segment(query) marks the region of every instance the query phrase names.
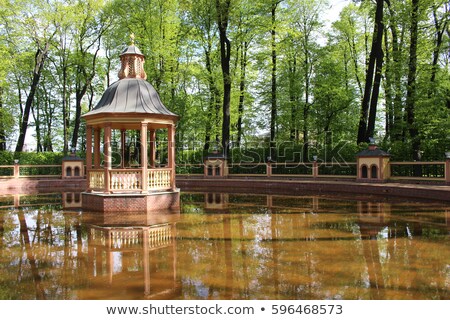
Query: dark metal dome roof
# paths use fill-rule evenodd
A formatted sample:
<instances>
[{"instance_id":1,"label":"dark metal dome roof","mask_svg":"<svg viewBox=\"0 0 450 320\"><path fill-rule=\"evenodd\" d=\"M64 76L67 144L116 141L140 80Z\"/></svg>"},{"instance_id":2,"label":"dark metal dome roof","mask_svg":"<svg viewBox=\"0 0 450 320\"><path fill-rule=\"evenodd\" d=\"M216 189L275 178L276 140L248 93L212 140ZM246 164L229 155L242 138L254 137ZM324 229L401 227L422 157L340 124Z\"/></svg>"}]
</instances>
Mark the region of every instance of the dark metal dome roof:
<instances>
[{"instance_id":1,"label":"dark metal dome roof","mask_svg":"<svg viewBox=\"0 0 450 320\"><path fill-rule=\"evenodd\" d=\"M177 116L177 115L168 110L162 103L158 94L152 85L143 79L135 78L125 78L114 83L107 88L98 104L89 112L85 116L94 115L104 113L130 113L155 114L173 116Z\"/></svg>"},{"instance_id":2,"label":"dark metal dome roof","mask_svg":"<svg viewBox=\"0 0 450 320\"><path fill-rule=\"evenodd\" d=\"M120 55L121 56L125 54L134 54L143 55L140 50L139 48L132 44L133 45L131 45L124 49Z\"/></svg>"},{"instance_id":3,"label":"dark metal dome roof","mask_svg":"<svg viewBox=\"0 0 450 320\"><path fill-rule=\"evenodd\" d=\"M356 156L362 156L366 157L377 156L381 156L386 157L391 155L387 152L383 150L376 148L372 149L374 150L368 149L366 149L359 152Z\"/></svg>"}]
</instances>

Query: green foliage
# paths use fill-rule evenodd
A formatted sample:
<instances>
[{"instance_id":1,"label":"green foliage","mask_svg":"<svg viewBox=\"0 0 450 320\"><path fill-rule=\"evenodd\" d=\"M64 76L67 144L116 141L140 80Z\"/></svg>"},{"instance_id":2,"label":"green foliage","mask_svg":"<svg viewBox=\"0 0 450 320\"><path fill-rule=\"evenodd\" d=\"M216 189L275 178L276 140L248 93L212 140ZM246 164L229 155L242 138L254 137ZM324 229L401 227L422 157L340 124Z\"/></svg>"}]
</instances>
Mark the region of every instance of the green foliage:
<instances>
[{"instance_id":1,"label":"green foliage","mask_svg":"<svg viewBox=\"0 0 450 320\"><path fill-rule=\"evenodd\" d=\"M215 0L156 0L70 1L1 1L0 18L0 133L5 132L7 149L13 149L30 85L37 51L49 41L50 47L33 103L29 124L33 129L37 150L46 152L67 150L72 136L80 150L84 150L85 129L82 124L77 135L78 111L85 113L98 102L106 85L117 80L118 54L130 43L129 35L134 32L136 44L146 57L145 69L150 83L157 89L164 104L181 117L177 125L177 163L201 163L208 150L204 151L205 145L221 144L223 81L221 70L220 49ZM231 159L238 162L265 162L269 154L270 111L272 107L272 55L276 53L276 144L280 146L276 161L303 161L304 143L308 142L309 158L316 154L322 161L354 161L354 156L363 146L356 146L359 107L364 88L364 77L373 29L374 3L369 1L350 2L328 29L324 29L324 0L280 1L273 26L271 18L272 1L264 0L232 1L229 15L228 36L231 42L230 76L232 85L230 110L232 150ZM448 14L445 2L434 0L421 1L419 20L420 31L418 42L416 92L414 96L415 118L423 160L442 160L445 151L450 150L450 114L449 110L450 82L448 51ZM412 141L407 127L405 109L410 40L411 2L394 0L385 5L384 64L377 117L376 136L381 148L392 153L392 160L411 160ZM48 163L58 162L60 156L51 157L44 153L43 159L22 156L21 162ZM270 33L274 25L277 31L273 48ZM2 155L2 163L12 163L13 157ZM235 148L239 133L242 148ZM187 173L194 169L182 169Z\"/></svg>"},{"instance_id":2,"label":"green foliage","mask_svg":"<svg viewBox=\"0 0 450 320\"><path fill-rule=\"evenodd\" d=\"M10 165L14 164L14 160L17 159L19 160L19 164L24 165L61 165L63 156L64 157L63 153L59 152L42 152L38 153L32 152L26 152L16 153L8 151L0 151L0 165Z\"/></svg>"}]
</instances>

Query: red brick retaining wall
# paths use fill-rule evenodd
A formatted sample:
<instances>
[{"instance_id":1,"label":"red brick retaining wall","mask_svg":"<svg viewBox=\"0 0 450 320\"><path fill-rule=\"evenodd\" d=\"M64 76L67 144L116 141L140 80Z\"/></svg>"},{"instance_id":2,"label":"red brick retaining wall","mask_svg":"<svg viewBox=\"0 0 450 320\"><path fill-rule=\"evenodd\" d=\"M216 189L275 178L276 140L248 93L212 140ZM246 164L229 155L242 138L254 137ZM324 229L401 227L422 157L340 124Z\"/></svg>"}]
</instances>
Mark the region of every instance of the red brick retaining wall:
<instances>
[{"instance_id":1,"label":"red brick retaining wall","mask_svg":"<svg viewBox=\"0 0 450 320\"><path fill-rule=\"evenodd\" d=\"M177 186L186 191L224 192L243 193L281 194L294 195L301 195L305 193L349 193L361 195L375 195L414 198L444 201L450 201L450 186L437 186L389 183L364 183L336 181L288 180L254 179L177 179Z\"/></svg>"},{"instance_id":2,"label":"red brick retaining wall","mask_svg":"<svg viewBox=\"0 0 450 320\"><path fill-rule=\"evenodd\" d=\"M21 178L19 179L0 179L0 193L6 194L23 193L25 194L35 192L51 192L74 191L81 191L87 189L87 179L62 179L28 178Z\"/></svg>"},{"instance_id":3,"label":"red brick retaining wall","mask_svg":"<svg viewBox=\"0 0 450 320\"><path fill-rule=\"evenodd\" d=\"M284 180L273 178L227 178L204 179L202 178L188 178L182 177L177 179L177 186L186 191L225 192L233 192L279 194L287 194L292 195L301 194L305 192L316 193L324 192L333 193L350 193L362 195L376 195L413 198L446 201L450 201L450 186L440 185L409 184L399 183L369 183L346 181L304 180ZM87 189L87 184L85 179L5 179L0 181L0 193L5 194L40 192L81 191ZM162 196L158 201L163 203L174 201L171 199L165 199ZM147 203L142 206L151 208L152 204Z\"/></svg>"},{"instance_id":4,"label":"red brick retaining wall","mask_svg":"<svg viewBox=\"0 0 450 320\"><path fill-rule=\"evenodd\" d=\"M82 193L82 206L84 210L100 212L129 212L150 211L174 209L179 208L180 204L180 193L176 191L174 192L161 192L149 194L133 194L119 195L115 194L107 195L91 193Z\"/></svg>"}]
</instances>

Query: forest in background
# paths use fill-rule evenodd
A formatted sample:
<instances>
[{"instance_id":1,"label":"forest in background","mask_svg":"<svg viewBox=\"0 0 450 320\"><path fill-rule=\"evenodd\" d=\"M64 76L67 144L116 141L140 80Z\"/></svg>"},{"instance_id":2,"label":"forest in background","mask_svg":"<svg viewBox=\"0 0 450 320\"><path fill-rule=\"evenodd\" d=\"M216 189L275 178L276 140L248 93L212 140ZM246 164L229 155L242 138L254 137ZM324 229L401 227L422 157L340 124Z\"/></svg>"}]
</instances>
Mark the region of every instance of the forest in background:
<instances>
[{"instance_id":1,"label":"forest in background","mask_svg":"<svg viewBox=\"0 0 450 320\"><path fill-rule=\"evenodd\" d=\"M450 35L449 18L450 2L446 0L363 0L350 2L340 13L339 18L326 28L323 14L333 2L319 0L70 0L0 0L0 151L22 152L26 147L26 132L31 132L38 152L68 152L72 147L84 152L85 127L80 117L95 106L106 87L118 79L119 54L130 42L130 35L134 34L135 42L146 58L145 68L149 81L159 93L164 104L181 117L177 127L177 152L186 162L195 161L197 155L217 149L237 154L263 149L273 160L288 153L307 163L316 154L325 160L337 152L341 158L352 161L356 151L367 144L372 137L397 160L441 160L450 148Z\"/></svg>"}]
</instances>

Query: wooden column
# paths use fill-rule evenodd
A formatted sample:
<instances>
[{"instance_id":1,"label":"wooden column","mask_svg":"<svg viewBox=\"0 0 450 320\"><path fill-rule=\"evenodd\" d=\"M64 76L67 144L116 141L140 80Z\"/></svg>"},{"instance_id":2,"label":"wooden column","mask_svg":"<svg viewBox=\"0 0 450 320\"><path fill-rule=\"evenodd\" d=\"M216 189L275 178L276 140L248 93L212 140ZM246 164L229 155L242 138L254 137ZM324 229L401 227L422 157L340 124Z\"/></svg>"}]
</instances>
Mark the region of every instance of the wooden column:
<instances>
[{"instance_id":1,"label":"wooden column","mask_svg":"<svg viewBox=\"0 0 450 320\"><path fill-rule=\"evenodd\" d=\"M123 129L121 131L121 167L122 169L125 168L125 155L126 137L126 131L127 130Z\"/></svg>"},{"instance_id":2,"label":"wooden column","mask_svg":"<svg viewBox=\"0 0 450 320\"><path fill-rule=\"evenodd\" d=\"M92 128L91 126L87 126L86 129L86 169L89 170L92 168Z\"/></svg>"},{"instance_id":3,"label":"wooden column","mask_svg":"<svg viewBox=\"0 0 450 320\"><path fill-rule=\"evenodd\" d=\"M175 182L175 126L176 125L172 124L168 126L168 165L170 169L171 167L170 180L170 184L173 191L176 187Z\"/></svg>"},{"instance_id":4,"label":"wooden column","mask_svg":"<svg viewBox=\"0 0 450 320\"><path fill-rule=\"evenodd\" d=\"M101 154L100 149L100 133L101 129L99 128L94 128L94 167L95 169L99 169L100 167L100 158Z\"/></svg>"},{"instance_id":5,"label":"wooden column","mask_svg":"<svg viewBox=\"0 0 450 320\"><path fill-rule=\"evenodd\" d=\"M105 161L104 169L105 175L104 179L105 183L105 191L106 193L110 193L110 171L112 166L111 159L111 126L112 125L108 124L105 126L104 135L104 163Z\"/></svg>"},{"instance_id":6,"label":"wooden column","mask_svg":"<svg viewBox=\"0 0 450 320\"><path fill-rule=\"evenodd\" d=\"M271 162L267 162L266 165L266 175L267 177L271 177L272 175L272 166Z\"/></svg>"},{"instance_id":7,"label":"wooden column","mask_svg":"<svg viewBox=\"0 0 450 320\"><path fill-rule=\"evenodd\" d=\"M144 283L144 295L150 295L151 293L151 276L149 250L149 239L150 237L148 228L147 228L143 230L143 261Z\"/></svg>"},{"instance_id":8,"label":"wooden column","mask_svg":"<svg viewBox=\"0 0 450 320\"><path fill-rule=\"evenodd\" d=\"M154 168L155 168L156 156L156 130L154 129L150 129L150 157L149 162L151 167Z\"/></svg>"},{"instance_id":9,"label":"wooden column","mask_svg":"<svg viewBox=\"0 0 450 320\"><path fill-rule=\"evenodd\" d=\"M447 158L445 164L445 179L447 184L450 184L450 158Z\"/></svg>"},{"instance_id":10,"label":"wooden column","mask_svg":"<svg viewBox=\"0 0 450 320\"><path fill-rule=\"evenodd\" d=\"M147 146L147 135L148 127L147 123L141 123L141 135L140 133L141 141L141 151L140 149L141 154L141 158L142 178L142 192L147 192L148 188L148 167Z\"/></svg>"},{"instance_id":11,"label":"wooden column","mask_svg":"<svg viewBox=\"0 0 450 320\"><path fill-rule=\"evenodd\" d=\"M319 175L319 171L318 164L317 160L314 160L313 163L312 172L313 178L317 178Z\"/></svg>"}]
</instances>

